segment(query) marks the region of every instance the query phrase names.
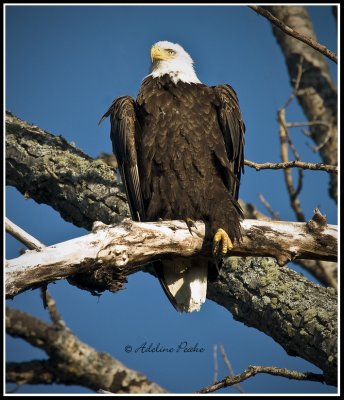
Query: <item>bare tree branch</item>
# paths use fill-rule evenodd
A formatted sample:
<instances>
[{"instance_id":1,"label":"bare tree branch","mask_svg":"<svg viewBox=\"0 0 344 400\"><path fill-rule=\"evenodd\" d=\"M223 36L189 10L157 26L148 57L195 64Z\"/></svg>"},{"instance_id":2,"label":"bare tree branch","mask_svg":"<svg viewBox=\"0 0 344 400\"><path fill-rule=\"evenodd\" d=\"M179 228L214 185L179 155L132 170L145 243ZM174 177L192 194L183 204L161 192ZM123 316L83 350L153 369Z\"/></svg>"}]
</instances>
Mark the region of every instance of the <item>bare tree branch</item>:
<instances>
[{"instance_id":1,"label":"bare tree branch","mask_svg":"<svg viewBox=\"0 0 344 400\"><path fill-rule=\"evenodd\" d=\"M310 135L317 147L324 163L330 165L337 165L338 161L337 118L337 106L338 102L336 86L331 76L328 65L322 54L300 41L284 33L274 25L272 25L272 30L285 57L292 87L295 87L299 71L298 67L301 61L303 66L302 77L299 83L297 92L295 94L305 114L309 121L322 121L322 124L315 126L311 126ZM264 6L263 8L271 13L282 22L298 32L301 32L316 41L316 35L306 7L302 6L297 6L290 5L286 6ZM330 179L329 194L337 202L337 174L329 174Z\"/></svg>"},{"instance_id":2,"label":"bare tree branch","mask_svg":"<svg viewBox=\"0 0 344 400\"><path fill-rule=\"evenodd\" d=\"M42 291L42 297L44 294L45 299L46 307L48 310L50 318L53 324L57 324L64 325L64 322L61 317L60 314L57 309L55 300L53 298L47 290L45 289L43 293Z\"/></svg>"},{"instance_id":3,"label":"bare tree branch","mask_svg":"<svg viewBox=\"0 0 344 400\"><path fill-rule=\"evenodd\" d=\"M260 373L266 373L272 375L284 377L289 379L302 380L307 380L311 381L324 382L324 375L311 373L312 372L301 372L290 370L283 368L260 366L249 366L244 372L239 375L229 376L218 382L214 384L200 390L194 393L210 393L226 387L232 386L244 381L245 380Z\"/></svg>"},{"instance_id":4,"label":"bare tree branch","mask_svg":"<svg viewBox=\"0 0 344 400\"><path fill-rule=\"evenodd\" d=\"M6 296L11 297L28 289L40 286L55 280L68 277L77 273L94 271L101 266L111 265L113 269L118 269L119 281L123 282L125 276L138 270L138 266L166 256L180 256L185 257L199 254L203 249L203 254L211 255L210 250L211 243L204 241L205 225L201 222L196 223L197 230L191 235L185 223L181 221L164 221L153 223L141 223L127 220L119 225L112 227L97 223L93 232L81 237L47 247L42 251L29 251L17 258L7 261L6 266ZM337 256L337 234L336 227L332 225L319 226L319 229L310 229L310 225L287 222L273 221L244 220L242 224L243 240L242 244L235 244L230 254L245 256L251 255L268 256L275 256L281 266L296 258L305 258L334 260Z\"/></svg>"},{"instance_id":5,"label":"bare tree branch","mask_svg":"<svg viewBox=\"0 0 344 400\"><path fill-rule=\"evenodd\" d=\"M313 170L325 171L331 173L337 174L338 170L337 166L328 165L321 163L311 163L299 161L289 161L277 163L268 162L259 164L249 160L245 160L245 165L254 168L258 171L265 169L278 169L297 168Z\"/></svg>"},{"instance_id":6,"label":"bare tree branch","mask_svg":"<svg viewBox=\"0 0 344 400\"><path fill-rule=\"evenodd\" d=\"M338 63L337 55L333 52L327 49L327 47L319 43L311 38L296 31L282 22L282 21L277 18L268 11L262 7L256 6L248 6L252 9L259 14L263 16L280 29L285 33L299 40L313 48L321 53L336 63Z\"/></svg>"},{"instance_id":7,"label":"bare tree branch","mask_svg":"<svg viewBox=\"0 0 344 400\"><path fill-rule=\"evenodd\" d=\"M258 193L258 197L260 201L264 206L271 216L272 219L274 220L278 220L279 218L279 214L273 210L270 204L269 203L261 193Z\"/></svg>"},{"instance_id":8,"label":"bare tree branch","mask_svg":"<svg viewBox=\"0 0 344 400\"><path fill-rule=\"evenodd\" d=\"M7 218L5 218L5 221L6 231L29 248L32 249L36 250L40 250L44 248L45 247L42 243L32 236L19 227Z\"/></svg>"},{"instance_id":9,"label":"bare tree branch","mask_svg":"<svg viewBox=\"0 0 344 400\"><path fill-rule=\"evenodd\" d=\"M221 354L223 358L225 364L229 372L230 377L231 376L234 376L234 372L232 366L226 353L223 345L221 343L220 348ZM234 385L240 393L244 393L244 391L241 387L239 383L235 384Z\"/></svg>"},{"instance_id":10,"label":"bare tree branch","mask_svg":"<svg viewBox=\"0 0 344 400\"><path fill-rule=\"evenodd\" d=\"M165 393L166 391L158 385L150 381L143 375L126 367L107 353L99 352L82 342L67 328L62 325L50 325L36 318L18 310L6 308L6 332L12 336L20 337L32 345L45 351L52 358L48 360L35 360L28 362L7 364L6 378L8 382L35 384L41 383L48 384L55 382L70 385L80 385L96 391L101 388L106 389L114 393Z\"/></svg>"}]
</instances>

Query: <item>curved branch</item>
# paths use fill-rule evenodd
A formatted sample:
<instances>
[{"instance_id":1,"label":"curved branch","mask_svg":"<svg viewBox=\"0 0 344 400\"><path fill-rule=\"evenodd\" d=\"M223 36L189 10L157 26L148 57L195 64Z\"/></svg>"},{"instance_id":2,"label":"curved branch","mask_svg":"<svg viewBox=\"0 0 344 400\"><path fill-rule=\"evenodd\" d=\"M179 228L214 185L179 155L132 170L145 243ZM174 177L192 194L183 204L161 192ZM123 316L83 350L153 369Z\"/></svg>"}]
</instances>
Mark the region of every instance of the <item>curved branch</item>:
<instances>
[{"instance_id":1,"label":"curved branch","mask_svg":"<svg viewBox=\"0 0 344 400\"><path fill-rule=\"evenodd\" d=\"M244 372L238 375L232 376L228 376L222 380L211 385L196 392L197 393L210 393L226 387L232 386L244 381L247 379L260 373L264 373L272 375L284 377L289 379L302 380L315 381L323 383L324 381L324 375L311 373L312 372L301 372L290 370L283 368L260 366L249 366Z\"/></svg>"},{"instance_id":2,"label":"curved branch","mask_svg":"<svg viewBox=\"0 0 344 400\"><path fill-rule=\"evenodd\" d=\"M314 40L310 37L304 36L306 35L301 34L285 24L280 20L273 15L268 11L262 7L256 6L247 6L259 14L266 18L273 24L285 33L299 40L308 45L314 49L318 51L333 61L337 64L338 63L338 59L337 55L333 52L329 50L323 45Z\"/></svg>"},{"instance_id":3,"label":"curved branch","mask_svg":"<svg viewBox=\"0 0 344 400\"><path fill-rule=\"evenodd\" d=\"M61 383L69 385L80 385L96 391L101 388L116 393L166 393L165 389L150 381L144 375L126 367L107 353L99 352L82 342L67 328L62 325L51 325L23 312L9 308L6 308L6 332L12 336L22 338L34 346L42 349L50 356L51 360L35 360L24 363L7 363L6 380L33 384L42 383Z\"/></svg>"}]
</instances>

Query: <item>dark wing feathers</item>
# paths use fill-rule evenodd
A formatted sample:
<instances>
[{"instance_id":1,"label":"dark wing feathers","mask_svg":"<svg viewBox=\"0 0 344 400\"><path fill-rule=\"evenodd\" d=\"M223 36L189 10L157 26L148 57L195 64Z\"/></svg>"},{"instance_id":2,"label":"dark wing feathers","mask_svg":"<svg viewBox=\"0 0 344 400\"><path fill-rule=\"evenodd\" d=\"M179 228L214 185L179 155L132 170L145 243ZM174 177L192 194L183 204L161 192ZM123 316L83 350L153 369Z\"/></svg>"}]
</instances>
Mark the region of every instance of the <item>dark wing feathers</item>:
<instances>
[{"instance_id":1,"label":"dark wing feathers","mask_svg":"<svg viewBox=\"0 0 344 400\"><path fill-rule=\"evenodd\" d=\"M230 171L233 176L234 174L235 180L231 179L232 184L230 189L233 196L238 200L238 196L241 173L244 169L244 139L245 127L240 110L237 96L234 90L228 85L221 85L213 87L217 100L217 106L218 118L223 135L225 143L228 158L230 165Z\"/></svg>"},{"instance_id":2,"label":"dark wing feathers","mask_svg":"<svg viewBox=\"0 0 344 400\"><path fill-rule=\"evenodd\" d=\"M138 168L137 151L137 141L139 137L139 132L140 128L136 117L135 108L135 101L129 96L116 98L99 122L99 124L106 118L110 116L111 128L111 133L110 135L113 147L113 151L117 159L122 180L125 187L133 220L142 220L144 217L144 209L141 190Z\"/></svg>"}]
</instances>

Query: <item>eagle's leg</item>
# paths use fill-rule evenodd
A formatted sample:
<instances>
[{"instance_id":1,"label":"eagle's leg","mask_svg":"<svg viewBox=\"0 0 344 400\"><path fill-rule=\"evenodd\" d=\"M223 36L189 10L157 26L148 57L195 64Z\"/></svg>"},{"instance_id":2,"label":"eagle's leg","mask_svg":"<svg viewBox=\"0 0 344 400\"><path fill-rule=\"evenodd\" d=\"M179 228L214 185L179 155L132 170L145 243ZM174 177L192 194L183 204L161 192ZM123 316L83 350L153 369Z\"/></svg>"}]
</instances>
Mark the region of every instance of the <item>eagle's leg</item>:
<instances>
[{"instance_id":1,"label":"eagle's leg","mask_svg":"<svg viewBox=\"0 0 344 400\"><path fill-rule=\"evenodd\" d=\"M213 255L216 256L220 255L225 256L228 251L233 248L233 244L226 231L221 228L219 228L216 232L213 239Z\"/></svg>"},{"instance_id":2,"label":"eagle's leg","mask_svg":"<svg viewBox=\"0 0 344 400\"><path fill-rule=\"evenodd\" d=\"M197 230L197 227L194 222L191 218L185 218L184 220L186 224L191 235L193 235L191 229L194 228Z\"/></svg>"}]
</instances>

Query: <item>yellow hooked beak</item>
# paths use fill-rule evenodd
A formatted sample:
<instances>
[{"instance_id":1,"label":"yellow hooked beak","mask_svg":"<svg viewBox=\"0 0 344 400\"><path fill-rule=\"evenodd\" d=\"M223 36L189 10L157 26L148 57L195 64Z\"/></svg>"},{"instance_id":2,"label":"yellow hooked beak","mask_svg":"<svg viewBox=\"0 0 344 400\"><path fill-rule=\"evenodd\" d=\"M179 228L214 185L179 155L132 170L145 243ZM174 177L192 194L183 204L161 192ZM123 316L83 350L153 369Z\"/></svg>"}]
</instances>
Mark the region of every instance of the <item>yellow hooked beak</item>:
<instances>
[{"instance_id":1,"label":"yellow hooked beak","mask_svg":"<svg viewBox=\"0 0 344 400\"><path fill-rule=\"evenodd\" d=\"M171 58L167 51L156 45L153 45L151 49L151 62L162 60L166 60L170 58Z\"/></svg>"}]
</instances>

